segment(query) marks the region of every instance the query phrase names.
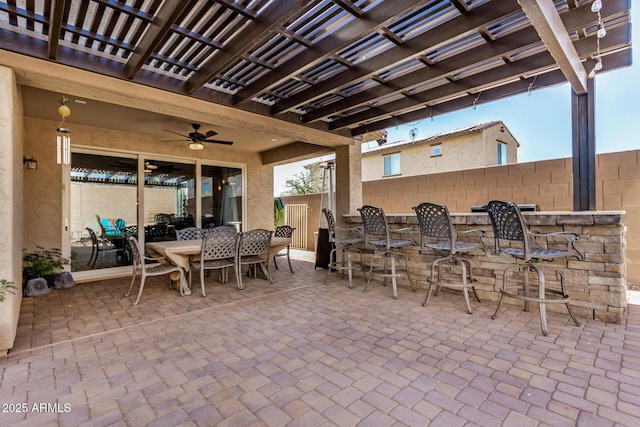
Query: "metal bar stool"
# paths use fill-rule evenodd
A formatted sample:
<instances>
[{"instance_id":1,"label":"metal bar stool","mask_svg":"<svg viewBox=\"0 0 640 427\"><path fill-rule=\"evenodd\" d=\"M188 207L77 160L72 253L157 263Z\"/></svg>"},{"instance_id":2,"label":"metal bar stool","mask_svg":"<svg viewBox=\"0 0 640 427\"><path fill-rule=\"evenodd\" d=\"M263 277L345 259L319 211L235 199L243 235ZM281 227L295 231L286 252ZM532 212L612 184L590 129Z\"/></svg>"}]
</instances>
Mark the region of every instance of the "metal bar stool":
<instances>
[{"instance_id":1,"label":"metal bar stool","mask_svg":"<svg viewBox=\"0 0 640 427\"><path fill-rule=\"evenodd\" d=\"M387 278L391 278L393 290L393 297L397 300L397 277L402 276L406 277L412 290L415 291L409 272L407 259L406 255L395 250L406 246L415 245L414 240L391 239L391 231L388 227L386 217L382 208L366 205L358 209L362 217L364 238L364 244L374 246L374 252L371 258L368 281L363 292L366 292L372 277L375 275L383 277L385 286ZM383 268L374 268L375 262L377 258L382 258L383 262ZM413 232L414 230L410 228L396 229L392 232ZM397 260L402 260L405 266L397 266Z\"/></svg>"},{"instance_id":2,"label":"metal bar stool","mask_svg":"<svg viewBox=\"0 0 640 427\"><path fill-rule=\"evenodd\" d=\"M462 231L461 234L476 233L478 238L478 243L457 241L457 232L453 226L449 212L446 206L426 202L412 208L416 213L420 227L420 240L421 254L426 248L446 256L435 259L431 265L431 275L428 280L429 288L423 304L424 307L428 303L434 287L436 296L440 287L444 287L463 291L467 312L472 314L469 295L469 289L471 289L477 301L481 302L476 290L470 261L460 256L478 249L486 250L482 241L484 231L477 229ZM452 282L445 279L442 272L442 263L457 264L461 270L461 282Z\"/></svg>"},{"instance_id":3,"label":"metal bar stool","mask_svg":"<svg viewBox=\"0 0 640 427\"><path fill-rule=\"evenodd\" d=\"M529 302L539 302L540 320L543 335L548 335L546 315L546 303L565 304L570 315L576 326L580 326L570 307L570 298L566 290L564 273L558 269L547 265L545 268L555 272L560 279L561 290L546 288L545 275L539 263L573 256L583 260L583 256L575 247L573 243L581 237L575 233L559 232L542 234L529 231L517 205L513 202L495 201L490 201L485 207L491 221L494 233L496 253L504 252L523 262L506 268L503 275L503 282L497 308L491 319L495 319L505 296L524 301L524 311L529 311ZM557 236L566 240L567 250L540 247L535 239L552 237ZM507 279L510 272L523 271L522 283L508 284ZM537 284L531 284L529 278L530 271L537 277ZM531 291L538 290L538 296L532 296ZM516 244L502 246L503 241Z\"/></svg>"},{"instance_id":4,"label":"metal bar stool","mask_svg":"<svg viewBox=\"0 0 640 427\"><path fill-rule=\"evenodd\" d=\"M353 279L353 270L357 268L362 268L362 254L361 250L353 245L364 242L364 238L356 236L342 237L337 237L337 231L345 231L362 233L362 228L345 228L337 227L335 221L333 214L330 209L325 208L321 209L325 216L328 225L329 237L329 241L332 248L329 257L328 271L324 281L325 285L332 270L344 272L348 271L349 289L353 289L352 277ZM352 255L355 251L359 256L359 261L353 261ZM336 254L338 250L341 252L341 262L336 261Z\"/></svg>"}]
</instances>

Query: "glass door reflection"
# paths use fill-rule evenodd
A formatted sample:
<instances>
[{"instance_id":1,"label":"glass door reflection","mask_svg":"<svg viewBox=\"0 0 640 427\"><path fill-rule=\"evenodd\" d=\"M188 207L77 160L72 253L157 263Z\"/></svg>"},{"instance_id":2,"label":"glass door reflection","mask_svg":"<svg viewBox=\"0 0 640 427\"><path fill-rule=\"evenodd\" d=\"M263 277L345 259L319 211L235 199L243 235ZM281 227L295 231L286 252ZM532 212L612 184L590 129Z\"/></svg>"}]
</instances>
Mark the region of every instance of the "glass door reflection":
<instances>
[{"instance_id":1,"label":"glass door reflection","mask_svg":"<svg viewBox=\"0 0 640 427\"><path fill-rule=\"evenodd\" d=\"M238 168L202 165L202 192L201 196L202 216L202 227L213 227L221 225L231 225L236 227L240 232L243 219L242 204L242 170Z\"/></svg>"},{"instance_id":2,"label":"glass door reflection","mask_svg":"<svg viewBox=\"0 0 640 427\"><path fill-rule=\"evenodd\" d=\"M195 199L189 194L195 183L195 165L191 164L145 159L144 164L144 219L145 241L175 240L175 231L183 228L195 226Z\"/></svg>"}]
</instances>

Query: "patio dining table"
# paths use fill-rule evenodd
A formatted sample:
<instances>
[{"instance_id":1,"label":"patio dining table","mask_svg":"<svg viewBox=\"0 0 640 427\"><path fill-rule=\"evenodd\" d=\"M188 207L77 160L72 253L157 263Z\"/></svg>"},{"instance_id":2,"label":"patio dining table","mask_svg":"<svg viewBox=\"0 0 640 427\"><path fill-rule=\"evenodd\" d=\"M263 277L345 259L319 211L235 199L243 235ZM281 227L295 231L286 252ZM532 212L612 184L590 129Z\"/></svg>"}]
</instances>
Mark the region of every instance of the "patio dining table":
<instances>
[{"instance_id":1,"label":"patio dining table","mask_svg":"<svg viewBox=\"0 0 640 427\"><path fill-rule=\"evenodd\" d=\"M202 244L202 239L188 240L157 241L145 243L146 249L150 256L155 257L161 256L165 258L158 260L162 263L167 261L182 268L187 273L190 269L190 258L195 255L200 255ZM291 242L291 238L272 237L270 248L269 258L271 258L277 253L288 246ZM191 293L185 278L185 282L180 284L184 295L190 295ZM171 273L171 280L175 281L180 280L179 274L175 273Z\"/></svg>"}]
</instances>

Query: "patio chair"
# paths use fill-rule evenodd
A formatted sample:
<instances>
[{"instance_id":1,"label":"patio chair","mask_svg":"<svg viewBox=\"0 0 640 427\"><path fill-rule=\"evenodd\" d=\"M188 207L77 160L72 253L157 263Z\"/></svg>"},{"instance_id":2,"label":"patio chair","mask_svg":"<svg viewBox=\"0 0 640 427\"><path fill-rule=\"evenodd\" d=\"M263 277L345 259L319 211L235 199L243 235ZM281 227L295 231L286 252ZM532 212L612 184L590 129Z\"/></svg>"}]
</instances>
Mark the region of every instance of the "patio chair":
<instances>
[{"instance_id":1,"label":"patio chair","mask_svg":"<svg viewBox=\"0 0 640 427\"><path fill-rule=\"evenodd\" d=\"M196 240L201 239L203 234L203 230L199 228L195 227L187 227L179 230L175 230L176 238L178 240Z\"/></svg>"},{"instance_id":2,"label":"patio chair","mask_svg":"<svg viewBox=\"0 0 640 427\"><path fill-rule=\"evenodd\" d=\"M469 295L469 289L471 289L477 301L481 302L476 290L470 261L463 256L475 250L481 249L485 251L483 240L484 231L477 229L463 231L459 234L477 234L478 242L462 242L457 239L458 234L452 223L447 206L425 202L411 208L416 212L420 230L420 253L433 252L443 257L437 257L431 264L431 274L428 280L429 288L422 305L426 307L435 286L436 297L441 287L463 291L467 312L472 314ZM442 270L443 261L451 264L451 274L455 263L461 270L461 282L445 280Z\"/></svg>"},{"instance_id":3,"label":"patio chair","mask_svg":"<svg viewBox=\"0 0 640 427\"><path fill-rule=\"evenodd\" d=\"M90 236L92 244L92 251L87 265L94 269L98 257L100 253L118 251L122 250L112 244L109 240L98 237L93 229L87 227L86 229Z\"/></svg>"},{"instance_id":4,"label":"patio chair","mask_svg":"<svg viewBox=\"0 0 640 427\"><path fill-rule=\"evenodd\" d=\"M551 289L546 286L545 277L541 263L574 256L580 259L584 259L582 255L575 247L573 243L581 237L575 233L563 232L557 232L544 234L531 232L527 227L519 208L514 202L494 201L489 202L485 207L493 226L496 254L503 252L516 258L516 265L507 267L503 274L503 282L497 307L492 319L496 318L504 297L524 300L524 311L529 311L529 302L539 302L540 320L543 335L548 335L546 315L546 303L565 304L570 315L576 326L580 325L573 313L570 306L570 298L566 290L564 273L557 268L547 265L543 267L556 273L560 280L560 289ZM537 238L557 238L565 240L567 250L543 247L537 244ZM522 282L508 283L509 273L522 271ZM534 273L538 284L531 284L529 280L529 272ZM537 289L538 293L537 297L530 294Z\"/></svg>"},{"instance_id":5,"label":"patio chair","mask_svg":"<svg viewBox=\"0 0 640 427\"><path fill-rule=\"evenodd\" d=\"M329 235L329 242L332 248L329 255L329 261L327 275L324 281L325 285L332 270L344 272L348 271L349 289L353 289L352 277L353 279L353 270L357 268L362 269L362 251L353 245L364 242L363 236L337 237L337 232L342 231L362 234L362 227L345 228L337 227L335 221L332 211L324 207L322 211L324 214L327 222ZM355 251L359 256L359 261L353 262L352 255ZM340 263L337 262L336 255L339 250L342 257Z\"/></svg>"},{"instance_id":6,"label":"patio chair","mask_svg":"<svg viewBox=\"0 0 640 427\"><path fill-rule=\"evenodd\" d=\"M414 240L396 239L391 238L391 233L411 233L414 229L408 228L390 230L387 223L386 217L382 208L366 205L358 209L361 215L363 224L364 241L365 245L374 246L374 251L371 257L368 281L363 292L366 292L369 284L373 276L379 276L383 278L385 286L387 278L391 278L393 290L393 298L397 300L397 278L401 276L405 276L412 290L415 291L409 272L408 265L407 256L396 249L408 246L415 245ZM382 268L374 267L375 263L378 258L382 258L383 264ZM397 261L402 259L404 266L398 267Z\"/></svg>"},{"instance_id":7,"label":"patio chair","mask_svg":"<svg viewBox=\"0 0 640 427\"><path fill-rule=\"evenodd\" d=\"M237 286L240 290L244 289L242 281L241 267L244 265L250 265L249 273L254 272L254 278L257 274L257 266L260 266L263 272L270 283L273 283L269 268L269 256L271 240L273 234L273 230L259 229L255 229L243 233L239 233L238 244L237 269Z\"/></svg>"},{"instance_id":8,"label":"patio chair","mask_svg":"<svg viewBox=\"0 0 640 427\"><path fill-rule=\"evenodd\" d=\"M233 229L228 229L206 234L203 238L201 252L198 260L190 263L191 267L188 277L189 286L191 286L191 276L193 270L199 270L202 296L206 296L204 278L204 272L211 270L220 270L220 283L227 283L228 279L228 268L233 268L237 277L239 274L237 261L238 241L238 233Z\"/></svg>"},{"instance_id":9,"label":"patio chair","mask_svg":"<svg viewBox=\"0 0 640 427\"><path fill-rule=\"evenodd\" d=\"M130 235L126 235L127 242L131 248L133 265L132 279L129 290L125 295L125 298L129 296L138 273L140 273L141 278L139 291L136 299L133 305L137 305L140 299L144 286L145 281L147 276L156 276L168 274L175 272L179 272L180 276L180 283L183 283L184 279L184 272L182 268L172 264L165 264L159 263L160 258L152 258L144 256L144 254L141 250L138 240ZM147 261L155 261L155 263L147 264ZM182 292L182 286L180 286L181 294Z\"/></svg>"},{"instance_id":10,"label":"patio chair","mask_svg":"<svg viewBox=\"0 0 640 427\"><path fill-rule=\"evenodd\" d=\"M288 225L277 226L274 233L274 237L278 237L287 238L291 239L295 228ZM277 257L286 256L289 266L290 270L293 275L294 272L291 265L290 256L290 243L286 247L286 253L281 251L277 253L273 256L273 262L277 270L278 268L276 260Z\"/></svg>"}]
</instances>

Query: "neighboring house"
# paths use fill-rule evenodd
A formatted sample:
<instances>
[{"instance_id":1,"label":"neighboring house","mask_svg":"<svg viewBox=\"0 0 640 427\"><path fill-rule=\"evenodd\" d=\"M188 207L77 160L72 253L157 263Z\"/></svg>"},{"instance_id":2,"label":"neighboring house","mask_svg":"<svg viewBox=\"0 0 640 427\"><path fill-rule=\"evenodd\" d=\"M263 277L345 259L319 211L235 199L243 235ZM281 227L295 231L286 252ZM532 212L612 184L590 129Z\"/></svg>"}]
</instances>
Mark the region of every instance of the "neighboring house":
<instances>
[{"instance_id":1,"label":"neighboring house","mask_svg":"<svg viewBox=\"0 0 640 427\"><path fill-rule=\"evenodd\" d=\"M434 135L421 140L385 144L362 153L362 181L372 181L387 177L404 177L506 164L516 163L519 144L515 138L502 121L492 121L453 131Z\"/></svg>"}]
</instances>

